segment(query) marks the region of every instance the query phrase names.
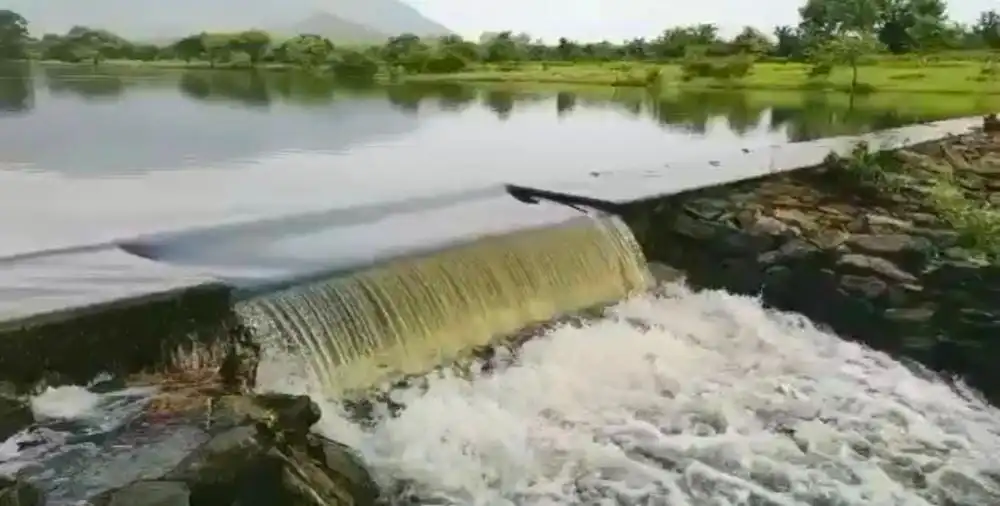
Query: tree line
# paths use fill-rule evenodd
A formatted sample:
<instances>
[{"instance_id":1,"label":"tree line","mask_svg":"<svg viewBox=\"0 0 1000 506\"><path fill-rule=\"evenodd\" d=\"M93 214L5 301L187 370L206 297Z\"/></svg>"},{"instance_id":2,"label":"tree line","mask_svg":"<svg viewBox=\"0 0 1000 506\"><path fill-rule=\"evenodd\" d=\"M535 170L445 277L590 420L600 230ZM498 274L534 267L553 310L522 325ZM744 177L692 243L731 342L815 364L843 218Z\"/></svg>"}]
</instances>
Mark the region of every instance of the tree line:
<instances>
[{"instance_id":1,"label":"tree line","mask_svg":"<svg viewBox=\"0 0 1000 506\"><path fill-rule=\"evenodd\" d=\"M46 34L38 39L29 36L28 21L11 10L0 10L0 59L35 59L98 63L108 59L201 61L213 67L220 65L251 68L264 64L278 63L310 69L332 68L339 73L361 76L372 76L381 68L410 73L444 73L460 71L475 63L505 63L525 61L562 62L652 61L764 58L814 62L818 74L835 64L849 64L856 70L859 59L874 52L923 55L943 51L1000 51L1000 14L996 10L983 12L975 23L966 26L949 19L944 0L809 0L799 9L800 21L797 26L778 26L769 34L748 26L733 38L722 37L716 25L706 24L668 28L656 38L636 38L622 42L583 42L562 38L552 45L527 35L510 32L488 33L473 41L453 35L428 40L409 33L391 37L384 44L361 47L335 45L329 38L314 34L303 34L280 40L258 29L234 33L197 33L165 45L129 41L104 29L78 26L63 34ZM692 73L720 78L740 71L740 64L722 67L703 62L692 64Z\"/></svg>"}]
</instances>

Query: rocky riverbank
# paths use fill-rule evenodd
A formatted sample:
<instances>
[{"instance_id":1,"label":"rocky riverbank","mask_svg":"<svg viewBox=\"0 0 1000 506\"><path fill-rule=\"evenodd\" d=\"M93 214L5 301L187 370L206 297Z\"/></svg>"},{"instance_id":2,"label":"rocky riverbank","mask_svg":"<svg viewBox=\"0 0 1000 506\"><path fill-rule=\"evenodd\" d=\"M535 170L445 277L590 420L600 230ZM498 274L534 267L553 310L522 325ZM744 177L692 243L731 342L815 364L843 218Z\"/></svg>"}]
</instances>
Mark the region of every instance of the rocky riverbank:
<instances>
[{"instance_id":1,"label":"rocky riverbank","mask_svg":"<svg viewBox=\"0 0 1000 506\"><path fill-rule=\"evenodd\" d=\"M627 219L636 231L649 259L683 270L690 285L759 296L770 306L799 312L839 333L898 356L909 357L936 371L962 377L995 403L1000 401L1000 369L993 363L1000 350L1000 179L1000 135L993 120L987 119L980 131L899 151L872 154L862 145L850 157L830 157L822 166L779 176L698 191L631 208Z\"/></svg>"},{"instance_id":2,"label":"rocky riverbank","mask_svg":"<svg viewBox=\"0 0 1000 506\"><path fill-rule=\"evenodd\" d=\"M157 476L149 476L120 488L107 491L90 499L90 506L242 506L283 504L291 506L374 505L379 496L379 490L360 458L351 448L317 435L309 430L320 418L319 407L306 396L268 395L226 395L213 398L206 408L174 414L186 418L186 423L198 423L205 432L204 442L169 470ZM0 478L0 506L39 506L46 504L44 494L29 482L14 478Z\"/></svg>"}]
</instances>

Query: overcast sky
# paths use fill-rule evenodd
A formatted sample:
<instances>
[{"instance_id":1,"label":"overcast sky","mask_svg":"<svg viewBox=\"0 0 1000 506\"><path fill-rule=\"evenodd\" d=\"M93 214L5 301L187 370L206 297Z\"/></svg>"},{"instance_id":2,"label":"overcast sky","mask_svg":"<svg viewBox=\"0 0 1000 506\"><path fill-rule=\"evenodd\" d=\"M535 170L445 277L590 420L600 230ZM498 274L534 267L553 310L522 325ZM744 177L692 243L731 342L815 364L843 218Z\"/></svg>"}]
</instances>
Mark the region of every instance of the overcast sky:
<instances>
[{"instance_id":1,"label":"overcast sky","mask_svg":"<svg viewBox=\"0 0 1000 506\"><path fill-rule=\"evenodd\" d=\"M561 36L583 40L621 40L637 36L651 36L660 33L665 27L706 22L716 23L729 34L748 24L769 31L776 25L793 24L797 21L797 9L805 0L522 0L406 0L425 14L466 37L475 37L484 31L515 30L552 40ZM983 10L1000 9L1000 0L950 0L949 6L952 17L963 22L972 22Z\"/></svg>"}]
</instances>

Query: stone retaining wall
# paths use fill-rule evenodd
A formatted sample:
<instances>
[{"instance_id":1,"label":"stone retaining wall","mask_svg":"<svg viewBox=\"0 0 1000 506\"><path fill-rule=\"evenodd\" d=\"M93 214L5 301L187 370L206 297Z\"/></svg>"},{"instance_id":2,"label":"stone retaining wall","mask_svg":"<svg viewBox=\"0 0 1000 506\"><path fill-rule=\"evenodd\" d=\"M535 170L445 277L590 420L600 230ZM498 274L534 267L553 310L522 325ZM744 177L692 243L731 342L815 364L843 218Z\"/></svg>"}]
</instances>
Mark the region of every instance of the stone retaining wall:
<instances>
[{"instance_id":1,"label":"stone retaining wall","mask_svg":"<svg viewBox=\"0 0 1000 506\"><path fill-rule=\"evenodd\" d=\"M24 323L19 326L9 324L0 338L0 381L9 390L28 392L43 385L86 384L102 373L123 377L139 373L202 369L223 371L222 381L234 383L234 388L252 384L256 367L256 346L231 309L230 288L220 285L203 285L181 291L98 308L66 318Z\"/></svg>"},{"instance_id":2,"label":"stone retaining wall","mask_svg":"<svg viewBox=\"0 0 1000 506\"><path fill-rule=\"evenodd\" d=\"M1000 354L1000 268L994 253L1000 238L998 214L989 206L1000 202L1000 136L978 133L939 142L924 144L902 151L852 159L831 160L818 168L710 189L634 206L625 214L650 258L684 271L690 285L760 296L767 305L801 313L839 333L896 355L912 358L935 370L961 375L994 402L1000 401L1000 368L993 363Z\"/></svg>"}]
</instances>

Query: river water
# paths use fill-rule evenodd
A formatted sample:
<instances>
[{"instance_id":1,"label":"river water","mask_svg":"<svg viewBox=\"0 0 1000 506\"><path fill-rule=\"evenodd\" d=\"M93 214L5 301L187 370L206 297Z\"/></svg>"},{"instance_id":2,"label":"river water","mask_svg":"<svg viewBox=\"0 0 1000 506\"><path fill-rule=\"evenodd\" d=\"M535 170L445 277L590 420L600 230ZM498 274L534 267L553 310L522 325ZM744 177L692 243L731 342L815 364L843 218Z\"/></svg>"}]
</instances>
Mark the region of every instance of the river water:
<instances>
[{"instance_id":1,"label":"river water","mask_svg":"<svg viewBox=\"0 0 1000 506\"><path fill-rule=\"evenodd\" d=\"M917 121L967 115L990 106L975 97L871 97L854 101L839 95L682 93L651 99L642 89L479 89L445 86L346 89L324 80L296 75L116 68L57 67L35 68L6 66L0 76L0 255L120 239L141 234L341 208L485 187L508 181L523 183L562 180L610 171L643 171L687 160L703 162L721 149L765 147L785 142L894 126Z\"/></svg>"},{"instance_id":2,"label":"river water","mask_svg":"<svg viewBox=\"0 0 1000 506\"><path fill-rule=\"evenodd\" d=\"M316 391L296 357L273 353L261 368L260 389L310 393L324 405L321 431L360 450L387 488L399 491L400 504L491 506L514 505L1000 505L1000 413L969 392L818 329L800 317L767 310L757 300L673 285L661 293L623 301L590 326L558 328L526 344L504 367L466 377L432 374L426 385L397 391L395 400L406 407L398 417L382 416L369 427L347 421L336 401ZM840 96L685 94L653 100L636 91L474 89L458 87L343 89L315 79L285 75L127 70L98 72L59 67L7 70L0 89L0 254L232 220L248 220L493 185L510 177L552 179L598 171L659 167L667 160L703 158L722 147L766 145L975 112L967 105L904 116L896 106L913 101L867 99L850 105ZM193 433L145 431L140 438L108 445L98 438L134 416L150 392L133 390L99 393L96 388L68 387L42 393L32 404L48 428L0 443L0 471L20 469L45 482L57 504L69 504L95 490L120 484L167 465L198 441Z\"/></svg>"}]
</instances>

